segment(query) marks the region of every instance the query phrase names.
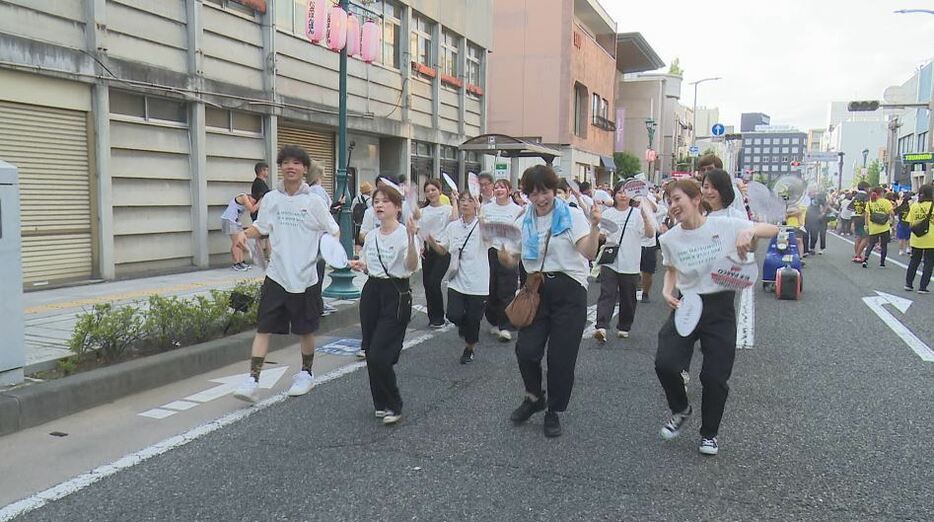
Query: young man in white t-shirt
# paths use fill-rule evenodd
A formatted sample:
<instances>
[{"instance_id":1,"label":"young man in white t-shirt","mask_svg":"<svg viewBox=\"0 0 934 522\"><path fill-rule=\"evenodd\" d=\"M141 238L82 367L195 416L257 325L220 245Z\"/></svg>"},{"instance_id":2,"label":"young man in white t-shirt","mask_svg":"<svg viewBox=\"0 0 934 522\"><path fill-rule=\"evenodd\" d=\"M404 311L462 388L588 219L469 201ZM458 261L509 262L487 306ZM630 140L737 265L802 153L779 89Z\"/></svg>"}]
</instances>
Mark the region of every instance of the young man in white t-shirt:
<instances>
[{"instance_id":1,"label":"young man in white t-shirt","mask_svg":"<svg viewBox=\"0 0 934 522\"><path fill-rule=\"evenodd\" d=\"M283 181L277 189L266 194L256 222L239 234L238 243L245 244L247 238L255 239L268 234L272 252L261 294L257 320L257 333L253 341L249 378L234 392L234 397L251 403L257 401L260 373L269 347L272 334L286 335L290 333L300 336L302 361L301 369L294 377L289 396L300 396L310 391L314 383L312 367L315 347L314 332L318 330L320 314L320 289L316 267L319 241L323 234L339 235L339 228L322 199L313 193L304 181L304 176L310 164L310 158L304 150L296 146L285 146L280 150L277 159Z\"/></svg>"}]
</instances>

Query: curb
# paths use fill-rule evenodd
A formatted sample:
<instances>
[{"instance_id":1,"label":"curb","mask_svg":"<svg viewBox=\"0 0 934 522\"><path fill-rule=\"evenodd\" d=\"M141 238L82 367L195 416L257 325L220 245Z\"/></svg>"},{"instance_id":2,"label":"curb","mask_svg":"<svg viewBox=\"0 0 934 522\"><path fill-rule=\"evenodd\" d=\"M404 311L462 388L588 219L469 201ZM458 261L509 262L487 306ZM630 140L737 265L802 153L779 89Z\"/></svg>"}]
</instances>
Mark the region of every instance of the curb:
<instances>
[{"instance_id":1,"label":"curb","mask_svg":"<svg viewBox=\"0 0 934 522\"><path fill-rule=\"evenodd\" d=\"M134 394L204 373L238 362L248 361L255 331L251 330L231 336L78 374L60 379L14 388L0 393L0 436L35 426ZM319 334L353 325L358 322L357 305L344 307L320 320ZM270 348L271 352L296 343L295 337L274 335Z\"/></svg>"}]
</instances>

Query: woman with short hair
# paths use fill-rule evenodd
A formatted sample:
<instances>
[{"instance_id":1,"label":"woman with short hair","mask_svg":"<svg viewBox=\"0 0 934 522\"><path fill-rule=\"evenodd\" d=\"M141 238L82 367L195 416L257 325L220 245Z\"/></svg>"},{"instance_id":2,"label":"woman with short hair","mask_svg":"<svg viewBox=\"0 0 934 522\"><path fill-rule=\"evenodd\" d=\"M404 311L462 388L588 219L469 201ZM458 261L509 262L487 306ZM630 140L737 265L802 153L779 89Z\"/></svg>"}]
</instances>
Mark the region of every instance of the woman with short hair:
<instances>
[{"instance_id":1,"label":"woman with short hair","mask_svg":"<svg viewBox=\"0 0 934 522\"><path fill-rule=\"evenodd\" d=\"M918 293L923 294L929 294L928 288L934 269L934 215L932 215L932 206L934 206L934 185L928 184L920 186L917 203L912 204L907 218L913 227L925 220L929 220L928 232L920 237L912 231L910 242L911 256L906 275L905 290L912 290L915 276L919 266L923 265L919 286Z\"/></svg>"},{"instance_id":2,"label":"woman with short hair","mask_svg":"<svg viewBox=\"0 0 934 522\"><path fill-rule=\"evenodd\" d=\"M499 252L504 249L515 251L518 245L504 244L504 239L484 238L489 244L488 254L489 272L489 295L485 312L486 319L491 325L490 333L495 336L502 342L512 341L511 326L504 310L516 294L519 275L516 266L507 266L499 261ZM493 198L480 208L480 220L484 223L498 223L518 226L518 219L524 212L523 207L515 203L511 197L511 183L505 179L498 179L493 184Z\"/></svg>"},{"instance_id":3,"label":"woman with short hair","mask_svg":"<svg viewBox=\"0 0 934 522\"><path fill-rule=\"evenodd\" d=\"M430 328L436 329L444 327L445 323L444 298L441 286L443 278L448 269L450 261L450 254L442 253L430 248L423 248L422 277ZM439 226L441 231L447 227L448 223L457 217L456 209L449 205L443 204L441 200L442 185L439 179L429 179L423 185L425 200L422 206L419 222L427 227L430 222L432 228Z\"/></svg>"},{"instance_id":4,"label":"woman with short hair","mask_svg":"<svg viewBox=\"0 0 934 522\"><path fill-rule=\"evenodd\" d=\"M402 207L402 195L389 186L376 189L374 196L374 211L380 225L367 233L360 259L349 261L353 270L364 272L369 276L362 290L359 306L362 349L366 352L367 367L376 416L386 425L394 424L401 419L403 403L397 384L394 366L399 360L407 327L411 318L411 297L410 276L419 269L420 253L420 242L415 239L417 224L413 217L403 226L398 220Z\"/></svg>"},{"instance_id":5,"label":"woman with short hair","mask_svg":"<svg viewBox=\"0 0 934 522\"><path fill-rule=\"evenodd\" d=\"M510 416L514 423L523 423L536 413L547 409L543 429L545 437L556 437L562 435L558 413L567 410L573 385L576 361L587 316L587 287L590 270L589 261L593 259L598 248L600 211L597 205L592 208L589 218L556 196L559 180L551 166L537 165L525 170L522 179L523 192L529 196L530 204L522 220L521 261L532 278L535 272L541 273L540 302L532 323L518 331L516 353L526 395L522 403ZM500 250L500 260L506 264L514 264L518 259ZM542 361L547 356L547 384L543 388Z\"/></svg>"}]
</instances>

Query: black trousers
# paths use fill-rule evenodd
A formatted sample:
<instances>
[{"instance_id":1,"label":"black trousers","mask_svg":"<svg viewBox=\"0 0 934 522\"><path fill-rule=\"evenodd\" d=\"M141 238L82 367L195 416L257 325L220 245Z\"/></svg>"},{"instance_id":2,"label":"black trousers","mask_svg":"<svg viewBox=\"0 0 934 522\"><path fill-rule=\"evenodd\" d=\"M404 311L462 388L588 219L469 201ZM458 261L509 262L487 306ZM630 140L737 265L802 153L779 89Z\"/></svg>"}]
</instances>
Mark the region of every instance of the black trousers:
<instances>
[{"instance_id":1,"label":"black trousers","mask_svg":"<svg viewBox=\"0 0 934 522\"><path fill-rule=\"evenodd\" d=\"M826 243L827 223L822 219L818 225L808 227L809 243L808 250L813 251L819 240L820 242L820 249L822 250L826 249Z\"/></svg>"},{"instance_id":2,"label":"black trousers","mask_svg":"<svg viewBox=\"0 0 934 522\"><path fill-rule=\"evenodd\" d=\"M505 313L505 309L515 296L518 286L518 268L504 266L499 261L496 249L490 248L488 254L490 269L490 276L489 295L485 312L486 319L492 325L501 329L507 329L511 326Z\"/></svg>"},{"instance_id":3,"label":"black trousers","mask_svg":"<svg viewBox=\"0 0 934 522\"><path fill-rule=\"evenodd\" d=\"M888 243L890 242L891 234L888 230L887 231L877 234L870 235L868 245L867 245L864 257L864 262L868 261L875 246L878 242L880 245L880 255L881 257L880 264L884 265L887 257Z\"/></svg>"},{"instance_id":4,"label":"black trousers","mask_svg":"<svg viewBox=\"0 0 934 522\"><path fill-rule=\"evenodd\" d=\"M458 327L458 335L469 344L476 344L479 339L479 331L486 303L486 296L462 294L456 290L448 288L448 296L447 317L449 321Z\"/></svg>"},{"instance_id":5,"label":"black trousers","mask_svg":"<svg viewBox=\"0 0 934 522\"><path fill-rule=\"evenodd\" d=\"M382 279L370 277L364 285L361 295L359 307L362 338L361 345L367 356L367 367L374 406L378 410L390 410L399 414L402 410L403 402L397 385L394 367L399 359L407 326L411 317L411 307L402 311L402 320L398 317L399 307L399 288L408 289L409 284L407 279Z\"/></svg>"},{"instance_id":6,"label":"black trousers","mask_svg":"<svg viewBox=\"0 0 934 522\"><path fill-rule=\"evenodd\" d=\"M516 346L516 353L520 372L527 393L541 397L543 390L542 359L547 357L547 397L549 410L558 412L565 411L568 405L574 381L576 362L587 317L587 291L577 281L562 273L551 273L546 275L540 289L541 300L534 322L527 327L519 330Z\"/></svg>"},{"instance_id":7,"label":"black trousers","mask_svg":"<svg viewBox=\"0 0 934 522\"><path fill-rule=\"evenodd\" d=\"M629 331L633 324L637 303L636 295L637 287L641 279L641 274L620 274L603 265L600 271L600 294L597 306L596 328L607 329L618 301L619 303L618 330Z\"/></svg>"},{"instance_id":8,"label":"black trousers","mask_svg":"<svg viewBox=\"0 0 934 522\"><path fill-rule=\"evenodd\" d=\"M734 364L736 345L736 318L734 304L735 291L701 295L704 309L696 329L687 337L680 336L674 326L673 311L658 333L658 344L655 363L656 374L665 393L671 412L683 412L688 406L688 399L680 372L689 365L695 342L699 340L703 357L700 379L703 387L701 436L709 438L717 436L729 390L728 382Z\"/></svg>"},{"instance_id":9,"label":"black trousers","mask_svg":"<svg viewBox=\"0 0 934 522\"><path fill-rule=\"evenodd\" d=\"M443 324L445 316L443 294L441 286L442 280L449 267L451 257L450 254L440 255L429 247L426 246L422 269L423 288L425 293L427 312L430 324Z\"/></svg>"},{"instance_id":10,"label":"black trousers","mask_svg":"<svg viewBox=\"0 0 934 522\"><path fill-rule=\"evenodd\" d=\"M927 290L934 270L934 248L929 248L925 249L919 248L912 248L910 260L906 274L906 286L913 286L916 273L923 260L923 267L919 287L920 290Z\"/></svg>"}]
</instances>

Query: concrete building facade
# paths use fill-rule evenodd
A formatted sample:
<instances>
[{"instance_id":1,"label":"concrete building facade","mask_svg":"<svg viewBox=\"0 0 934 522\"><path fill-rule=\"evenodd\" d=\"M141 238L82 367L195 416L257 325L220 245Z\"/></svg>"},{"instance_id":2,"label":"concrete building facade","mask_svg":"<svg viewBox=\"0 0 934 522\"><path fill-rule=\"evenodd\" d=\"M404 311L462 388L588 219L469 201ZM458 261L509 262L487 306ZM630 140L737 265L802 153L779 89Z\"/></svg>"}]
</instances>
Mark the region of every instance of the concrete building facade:
<instances>
[{"instance_id":1,"label":"concrete building facade","mask_svg":"<svg viewBox=\"0 0 934 522\"><path fill-rule=\"evenodd\" d=\"M232 196L249 189L255 161L274 162L278 147L291 143L303 145L325 168L324 188L334 191L338 94L338 54L305 39L305 1L159 0L12 0L0 2L0 156L20 169L24 274L27 288L76 280L123 278L141 274L198 268L227 262L228 239L220 232L219 216ZM486 54L492 43L493 0L373 0L355 14L361 18L379 20L384 34L378 64L350 58L348 84L349 142L355 144L349 165L357 170L356 184L381 172L407 175L418 182L444 170L456 178L479 168L479 158L458 153L457 144L484 132L486 127Z\"/></svg>"},{"instance_id":2,"label":"concrete building facade","mask_svg":"<svg viewBox=\"0 0 934 522\"><path fill-rule=\"evenodd\" d=\"M743 132L742 147L739 156L739 168L741 172L754 176L762 176L771 181L782 175L801 172L800 166L796 167L791 163L802 162L807 149L807 134L788 127L770 127L759 125L755 131L749 132Z\"/></svg>"},{"instance_id":3,"label":"concrete building facade","mask_svg":"<svg viewBox=\"0 0 934 522\"><path fill-rule=\"evenodd\" d=\"M642 158L649 147L649 138L644 123L647 118L653 120L656 125L653 139L652 148L657 154L656 162L646 167L656 182L670 176L678 159L679 148L684 145L683 133L690 122L685 120L679 102L681 95L682 78L676 75L661 73L629 73L620 76L617 89L621 96L617 106L624 111L626 128L623 150Z\"/></svg>"},{"instance_id":4,"label":"concrete building facade","mask_svg":"<svg viewBox=\"0 0 934 522\"><path fill-rule=\"evenodd\" d=\"M869 164L876 160L885 163L888 129L882 111L870 112L849 112L847 108L848 102L831 102L828 109L828 128L821 138L823 150L831 152L844 152L842 176L839 163L827 165L826 172L833 180L833 185L847 188L853 185L855 180L864 175ZM863 151L868 151L865 156L865 166Z\"/></svg>"},{"instance_id":5,"label":"concrete building facade","mask_svg":"<svg viewBox=\"0 0 934 522\"><path fill-rule=\"evenodd\" d=\"M932 123L931 110L920 107L887 111L887 127L890 133L889 152L891 160L889 163L892 174L888 177L891 183L908 186L915 190L923 184L932 182L932 170L934 164L921 161L905 161L905 155L934 152L934 135L931 131ZM910 78L901 84L889 88L886 92L885 103L930 103L934 94L934 60L931 60L912 74Z\"/></svg>"},{"instance_id":6,"label":"concrete building facade","mask_svg":"<svg viewBox=\"0 0 934 522\"><path fill-rule=\"evenodd\" d=\"M609 173L616 168L613 164L615 125L616 37L616 23L596 0L495 0L493 25L496 47L489 59L489 132L524 138L558 149L562 154L554 162L561 175L579 180L598 181L609 179ZM515 181L526 167L537 160L512 160L510 175Z\"/></svg>"},{"instance_id":7,"label":"concrete building facade","mask_svg":"<svg viewBox=\"0 0 934 522\"><path fill-rule=\"evenodd\" d=\"M763 113L742 113L741 116L740 132L744 133L747 132L754 132L757 126L765 125L766 126L770 125L770 116Z\"/></svg>"}]
</instances>

